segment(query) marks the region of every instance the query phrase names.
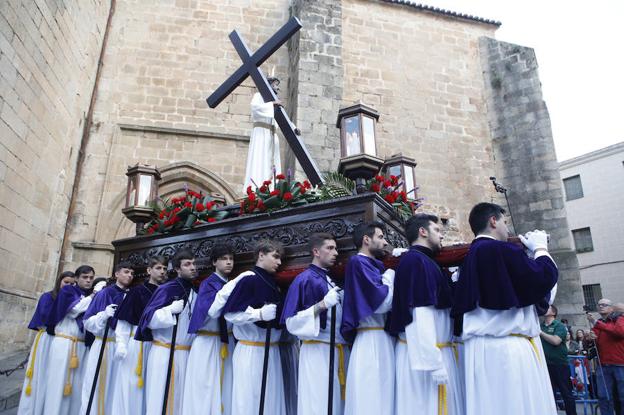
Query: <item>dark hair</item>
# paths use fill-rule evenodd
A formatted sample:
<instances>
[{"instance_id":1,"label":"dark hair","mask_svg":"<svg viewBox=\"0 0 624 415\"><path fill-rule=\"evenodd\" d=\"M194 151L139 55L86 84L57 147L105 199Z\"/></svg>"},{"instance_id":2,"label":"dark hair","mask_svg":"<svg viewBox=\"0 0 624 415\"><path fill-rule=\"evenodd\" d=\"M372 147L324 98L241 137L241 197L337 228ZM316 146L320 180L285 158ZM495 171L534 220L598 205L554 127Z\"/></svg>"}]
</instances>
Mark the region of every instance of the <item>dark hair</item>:
<instances>
[{"instance_id":1,"label":"dark hair","mask_svg":"<svg viewBox=\"0 0 624 415\"><path fill-rule=\"evenodd\" d=\"M419 233L419 228L424 228L428 231L431 222L438 223L438 217L434 215L422 213L419 213L409 218L405 225L405 232L407 240L410 245L418 239Z\"/></svg>"},{"instance_id":2,"label":"dark hair","mask_svg":"<svg viewBox=\"0 0 624 415\"><path fill-rule=\"evenodd\" d=\"M94 268L88 265L82 265L78 267L74 273L75 278L79 278L81 274L94 273L95 275L95 271Z\"/></svg>"},{"instance_id":3,"label":"dark hair","mask_svg":"<svg viewBox=\"0 0 624 415\"><path fill-rule=\"evenodd\" d=\"M494 216L497 220L501 218L505 212L504 208L497 204L484 202L476 205L471 209L469 216L469 222L471 229L475 236L476 236L487 228L490 217Z\"/></svg>"},{"instance_id":4,"label":"dark hair","mask_svg":"<svg viewBox=\"0 0 624 415\"><path fill-rule=\"evenodd\" d=\"M119 263L114 267L114 273L116 273L125 268L125 269L129 269L134 270L134 268L132 264L130 262L126 261L123 261Z\"/></svg>"},{"instance_id":5,"label":"dark hair","mask_svg":"<svg viewBox=\"0 0 624 415\"><path fill-rule=\"evenodd\" d=\"M321 248L326 240L330 240L335 241L335 237L332 234L324 232L317 232L319 233L314 233L310 235L309 240L309 251L312 252L316 248Z\"/></svg>"},{"instance_id":6,"label":"dark hair","mask_svg":"<svg viewBox=\"0 0 624 415\"><path fill-rule=\"evenodd\" d=\"M178 251L175 255L172 260L172 265L174 269L178 269L181 265L181 261L184 260L190 259L191 260L195 258L195 255L188 249L183 249Z\"/></svg>"},{"instance_id":7,"label":"dark hair","mask_svg":"<svg viewBox=\"0 0 624 415\"><path fill-rule=\"evenodd\" d=\"M149 258L147 268L152 268L158 264L164 265L165 267L168 265L168 261L166 257L162 256L154 256L154 257Z\"/></svg>"},{"instance_id":8,"label":"dark hair","mask_svg":"<svg viewBox=\"0 0 624 415\"><path fill-rule=\"evenodd\" d=\"M363 246L363 240L364 236L373 237L375 233L375 229L379 229L383 232L385 232L385 225L377 220L372 222L367 222L359 224L354 228L352 236L353 238L353 242L358 250Z\"/></svg>"},{"instance_id":9,"label":"dark hair","mask_svg":"<svg viewBox=\"0 0 624 415\"><path fill-rule=\"evenodd\" d=\"M220 258L226 255L230 255L232 256L234 255L234 251L232 248L225 244L217 244L212 248L210 259L211 263L213 263L219 259Z\"/></svg>"},{"instance_id":10,"label":"dark hair","mask_svg":"<svg viewBox=\"0 0 624 415\"><path fill-rule=\"evenodd\" d=\"M554 311L554 315L557 316L558 314L558 308L554 305L550 305L550 306L553 310Z\"/></svg>"},{"instance_id":11,"label":"dark hair","mask_svg":"<svg viewBox=\"0 0 624 415\"><path fill-rule=\"evenodd\" d=\"M68 271L63 271L57 278L54 285L52 292L52 298L56 298L60 290L60 286L63 279L67 277L75 278L75 276L74 272Z\"/></svg>"},{"instance_id":12,"label":"dark hair","mask_svg":"<svg viewBox=\"0 0 624 415\"><path fill-rule=\"evenodd\" d=\"M284 253L284 248L282 244L278 241L271 240L267 239L262 240L258 241L254 249L254 261L257 261L260 253L267 254L271 252L277 251L281 257Z\"/></svg>"}]
</instances>

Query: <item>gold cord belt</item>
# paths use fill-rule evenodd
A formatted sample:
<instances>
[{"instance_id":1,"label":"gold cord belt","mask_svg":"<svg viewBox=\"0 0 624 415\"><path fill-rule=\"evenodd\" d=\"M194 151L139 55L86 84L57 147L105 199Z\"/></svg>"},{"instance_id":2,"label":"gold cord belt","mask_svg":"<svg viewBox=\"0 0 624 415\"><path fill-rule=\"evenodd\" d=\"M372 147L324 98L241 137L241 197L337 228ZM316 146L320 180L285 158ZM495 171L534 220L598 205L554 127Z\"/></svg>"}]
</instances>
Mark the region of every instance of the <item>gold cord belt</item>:
<instances>
[{"instance_id":1,"label":"gold cord belt","mask_svg":"<svg viewBox=\"0 0 624 415\"><path fill-rule=\"evenodd\" d=\"M527 340L528 340L532 347L536 357L540 363L542 361L541 360L537 346L533 337L527 335L515 333L513 333L508 336L517 337L523 338Z\"/></svg>"},{"instance_id":2,"label":"gold cord belt","mask_svg":"<svg viewBox=\"0 0 624 415\"><path fill-rule=\"evenodd\" d=\"M169 343L153 340L152 343L153 345L162 347L167 348L171 348L171 344ZM175 346L175 350L183 350L187 351L191 349L191 345L180 345L176 344Z\"/></svg>"},{"instance_id":3,"label":"gold cord belt","mask_svg":"<svg viewBox=\"0 0 624 415\"><path fill-rule=\"evenodd\" d=\"M253 125L254 128L262 128L270 130L273 134L275 131L275 127L273 124L262 122L254 122Z\"/></svg>"},{"instance_id":4,"label":"gold cord belt","mask_svg":"<svg viewBox=\"0 0 624 415\"><path fill-rule=\"evenodd\" d=\"M340 343L336 343L335 346L338 350L339 355L338 376L340 386L341 394L341 398L344 402L345 399L346 385L345 355L344 349L347 345ZM330 343L325 341L313 340L305 340L301 343L306 344L325 344L329 345Z\"/></svg>"},{"instance_id":5,"label":"gold cord belt","mask_svg":"<svg viewBox=\"0 0 624 415\"><path fill-rule=\"evenodd\" d=\"M26 396L30 396L32 392L32 380L35 369L35 363L39 342L41 337L45 331L44 329L40 329L35 337L33 349L31 357L30 362L26 371L26 378L28 379L28 383L25 389Z\"/></svg>"},{"instance_id":6,"label":"gold cord belt","mask_svg":"<svg viewBox=\"0 0 624 415\"><path fill-rule=\"evenodd\" d=\"M71 349L71 353L70 358L68 364L66 380L63 392L63 396L68 396L72 394L73 387L72 386L72 370L79 367L79 361L77 353L77 342L84 342L84 339L81 339L75 336L71 336L61 333L55 333L55 337L67 339L72 342Z\"/></svg>"},{"instance_id":7,"label":"gold cord belt","mask_svg":"<svg viewBox=\"0 0 624 415\"><path fill-rule=\"evenodd\" d=\"M263 347L265 346L265 342L260 342L243 340L239 340L238 343L241 344L249 346ZM273 342L269 343L269 346L276 346L280 344L280 342Z\"/></svg>"}]
</instances>

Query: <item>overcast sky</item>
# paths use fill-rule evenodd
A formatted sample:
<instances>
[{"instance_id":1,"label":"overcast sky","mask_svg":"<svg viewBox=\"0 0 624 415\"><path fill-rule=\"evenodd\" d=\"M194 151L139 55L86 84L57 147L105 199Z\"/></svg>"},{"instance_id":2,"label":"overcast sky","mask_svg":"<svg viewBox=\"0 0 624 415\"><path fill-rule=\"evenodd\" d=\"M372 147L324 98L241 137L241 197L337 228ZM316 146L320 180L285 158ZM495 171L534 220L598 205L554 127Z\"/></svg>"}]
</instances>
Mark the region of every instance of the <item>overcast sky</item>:
<instances>
[{"instance_id":1,"label":"overcast sky","mask_svg":"<svg viewBox=\"0 0 624 415\"><path fill-rule=\"evenodd\" d=\"M536 53L544 97L550 113L558 161L561 161L624 141L624 0L598 0L594 1L534 0L513 1L497 0L422 0L424 4L500 21L502 25L496 33L496 39L534 48Z\"/></svg>"}]
</instances>

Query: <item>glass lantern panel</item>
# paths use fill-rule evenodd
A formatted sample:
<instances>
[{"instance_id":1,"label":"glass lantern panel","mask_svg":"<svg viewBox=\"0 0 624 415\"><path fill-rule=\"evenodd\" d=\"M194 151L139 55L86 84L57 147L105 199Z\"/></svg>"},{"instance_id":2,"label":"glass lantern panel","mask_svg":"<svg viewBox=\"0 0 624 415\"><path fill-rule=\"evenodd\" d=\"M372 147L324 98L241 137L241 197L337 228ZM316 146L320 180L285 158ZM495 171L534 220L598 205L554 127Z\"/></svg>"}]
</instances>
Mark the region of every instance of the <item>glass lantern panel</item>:
<instances>
[{"instance_id":1,"label":"glass lantern panel","mask_svg":"<svg viewBox=\"0 0 624 415\"><path fill-rule=\"evenodd\" d=\"M363 115L362 120L362 125L364 141L364 152L369 155L376 156L376 146L375 139L374 122L372 118Z\"/></svg>"},{"instance_id":2,"label":"glass lantern panel","mask_svg":"<svg viewBox=\"0 0 624 415\"><path fill-rule=\"evenodd\" d=\"M139 192L137 202L137 206L149 206L151 199L150 201L152 182L152 176L146 175L140 175Z\"/></svg>"},{"instance_id":3,"label":"glass lantern panel","mask_svg":"<svg viewBox=\"0 0 624 415\"><path fill-rule=\"evenodd\" d=\"M131 207L135 206L136 201L135 196L136 198L136 177L129 177L128 180L128 185L126 201L126 206L124 207Z\"/></svg>"},{"instance_id":4,"label":"glass lantern panel","mask_svg":"<svg viewBox=\"0 0 624 415\"><path fill-rule=\"evenodd\" d=\"M393 165L389 167L388 167L387 171L388 177L389 180L390 176L401 176L401 166L399 165Z\"/></svg>"},{"instance_id":5,"label":"glass lantern panel","mask_svg":"<svg viewBox=\"0 0 624 415\"><path fill-rule=\"evenodd\" d=\"M359 116L352 116L344 119L343 123L345 131L344 130L345 144L345 157L356 155L362 153L360 146Z\"/></svg>"},{"instance_id":6,"label":"glass lantern panel","mask_svg":"<svg viewBox=\"0 0 624 415\"><path fill-rule=\"evenodd\" d=\"M410 192L415 186L414 179L414 175L413 168L407 165L404 167L405 171L405 179L404 177L405 188L406 192ZM415 192L413 192L408 194L408 198L413 199L415 198Z\"/></svg>"}]
</instances>

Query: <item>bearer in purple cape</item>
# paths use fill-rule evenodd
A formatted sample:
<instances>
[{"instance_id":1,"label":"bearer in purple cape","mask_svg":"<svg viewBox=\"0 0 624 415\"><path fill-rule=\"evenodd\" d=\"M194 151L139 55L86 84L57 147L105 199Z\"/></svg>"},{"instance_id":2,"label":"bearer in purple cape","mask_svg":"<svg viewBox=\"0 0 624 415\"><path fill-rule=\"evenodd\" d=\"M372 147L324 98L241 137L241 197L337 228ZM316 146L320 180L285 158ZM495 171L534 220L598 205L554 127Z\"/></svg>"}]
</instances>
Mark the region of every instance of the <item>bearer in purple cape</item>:
<instances>
[{"instance_id":1,"label":"bearer in purple cape","mask_svg":"<svg viewBox=\"0 0 624 415\"><path fill-rule=\"evenodd\" d=\"M252 270L253 274L238 279L222 311L226 320L233 324L234 337L238 340L233 356L233 372L232 415L254 415L258 413L260 399L266 331L266 327L272 326L270 342L264 413L274 415L286 415L283 375L279 347L279 343L282 333L282 327L276 318L281 312L283 296L274 279L274 275L280 265L283 248L279 242L264 240L258 242L254 252L256 265Z\"/></svg>"},{"instance_id":2,"label":"bearer in purple cape","mask_svg":"<svg viewBox=\"0 0 624 415\"><path fill-rule=\"evenodd\" d=\"M547 234L542 231L534 231L519 237L532 257L527 256L522 248L507 242L508 232L501 206L489 203L480 203L473 207L468 219L475 238L461 268L455 290L452 311L453 318L463 318L462 329L462 338L464 342L464 361L466 408L466 415L523 415L528 414L553 415L557 413L539 335L541 330L535 305L553 302L558 274L558 270L547 249Z\"/></svg>"},{"instance_id":3,"label":"bearer in purple cape","mask_svg":"<svg viewBox=\"0 0 624 415\"><path fill-rule=\"evenodd\" d=\"M151 341L152 345L149 352L146 374L145 389L146 414L161 414L167 377L168 364L174 325L177 320L177 329L173 363L170 379L169 393L167 403L167 414L181 414L182 408L182 401L188 356L194 335L188 332L191 315L197 297L192 281L197 275L194 256L188 249L177 252L172 261L172 265L177 273L178 277L158 287L145 309L139 322L135 339L142 341Z\"/></svg>"},{"instance_id":4,"label":"bearer in purple cape","mask_svg":"<svg viewBox=\"0 0 624 415\"><path fill-rule=\"evenodd\" d=\"M310 235L310 249L313 259L309 267L295 278L287 293L281 320L291 334L298 337L302 342L299 358L297 415L318 415L327 414L329 358L329 350L331 329L330 322L332 313L336 313L336 321L340 322L342 317L341 292L335 281L328 275L328 269L335 264L338 253L334 236L325 232ZM333 414L339 415L343 413L343 405L345 394L346 359L348 359L348 350L346 342L340 333L338 323L336 327L336 339L333 392Z\"/></svg>"},{"instance_id":5,"label":"bearer in purple cape","mask_svg":"<svg viewBox=\"0 0 624 415\"><path fill-rule=\"evenodd\" d=\"M227 323L222 316L215 319L209 317L208 312L217 294L227 282L234 266L233 250L225 245L215 245L211 253L211 262L216 271L201 283L189 327L189 333L195 334L188 360L184 390L183 409L182 414L192 415L196 414L213 415L231 415L232 373L232 358L235 342Z\"/></svg>"},{"instance_id":6,"label":"bearer in purple cape","mask_svg":"<svg viewBox=\"0 0 624 415\"><path fill-rule=\"evenodd\" d=\"M394 271L390 269L386 270L381 262L374 257L382 255L387 244L384 235L384 225L377 222L360 224L353 230L353 241L359 252L349 260L346 269L341 333L348 342L355 338L349 361L349 369L347 373L345 415L389 415L394 413L394 384L395 378L394 351L394 340L384 329L386 317L392 306Z\"/></svg>"},{"instance_id":7,"label":"bearer in purple cape","mask_svg":"<svg viewBox=\"0 0 624 415\"><path fill-rule=\"evenodd\" d=\"M146 369L151 342L137 341L134 337L141 316L146 306L159 285L165 282L167 277L167 260L163 257L154 257L149 260L147 268L148 280L141 284L133 286L129 291L125 299L118 308L115 317L117 321L115 332L116 344L114 357L117 365L116 379L113 386L112 407L112 414L141 414L145 412L144 387Z\"/></svg>"},{"instance_id":8,"label":"bearer in purple cape","mask_svg":"<svg viewBox=\"0 0 624 415\"><path fill-rule=\"evenodd\" d=\"M94 269L87 265L82 265L75 271L76 285L65 285L59 292L52 306L46 326L47 333L55 336L51 342L48 355L48 372L46 386L44 409L45 414L71 415L79 413L81 402L81 390L83 382L83 370L85 365L86 349L84 341L85 337L83 321L83 316L93 297L89 295L94 277Z\"/></svg>"},{"instance_id":9,"label":"bearer in purple cape","mask_svg":"<svg viewBox=\"0 0 624 415\"><path fill-rule=\"evenodd\" d=\"M449 281L432 258L440 250L442 238L436 215L418 214L408 220L405 226L405 234L411 246L402 256L396 271L392 311L389 324L389 331L399 337L396 347L396 390L395 415L406 415L414 412L414 408L418 408L418 413L424 415L446 414L451 415L463 415L463 387L458 369L459 352L453 340L453 325L450 317L451 291Z\"/></svg>"},{"instance_id":10,"label":"bearer in purple cape","mask_svg":"<svg viewBox=\"0 0 624 415\"><path fill-rule=\"evenodd\" d=\"M26 368L26 374L21 394L17 415L42 415L45 397L46 378L49 374L47 365L49 347L53 337L46 332L46 326L54 301L58 295L60 289L67 285L71 285L75 284L74 273L69 270L60 274L56 279L53 290L42 294L37 304L35 311L28 328L37 332L30 353L28 362Z\"/></svg>"},{"instance_id":11,"label":"bearer in purple cape","mask_svg":"<svg viewBox=\"0 0 624 415\"><path fill-rule=\"evenodd\" d=\"M87 355L82 388L82 401L80 415L86 414L91 391L93 384L101 347L105 347L98 377L95 381L95 391L90 414L114 413L112 409L112 399L113 383L117 378L117 366L114 361L115 347L115 330L117 321L114 317L116 309L122 302L128 291L129 286L133 279L134 272L130 264L126 262L121 262L114 268L114 275L115 283L106 287L95 295L92 302L84 315L84 328L94 335L95 339ZM103 346L103 336L108 323L109 328L106 342Z\"/></svg>"}]
</instances>

